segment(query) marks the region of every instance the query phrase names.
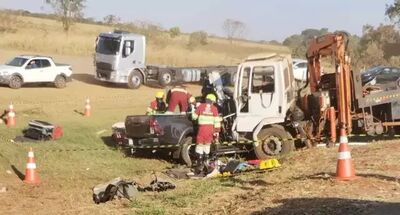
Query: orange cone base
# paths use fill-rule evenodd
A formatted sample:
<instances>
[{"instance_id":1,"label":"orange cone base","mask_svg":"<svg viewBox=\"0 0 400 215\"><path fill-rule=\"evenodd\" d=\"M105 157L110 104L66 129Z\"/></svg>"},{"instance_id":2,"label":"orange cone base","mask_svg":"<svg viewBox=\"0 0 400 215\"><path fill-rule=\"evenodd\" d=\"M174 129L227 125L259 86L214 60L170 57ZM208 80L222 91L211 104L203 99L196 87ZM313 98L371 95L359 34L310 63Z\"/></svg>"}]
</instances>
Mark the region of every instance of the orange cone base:
<instances>
[{"instance_id":1,"label":"orange cone base","mask_svg":"<svg viewBox=\"0 0 400 215\"><path fill-rule=\"evenodd\" d=\"M39 184L40 182L38 175L33 171L26 171L25 178L23 182L27 184Z\"/></svg>"},{"instance_id":2,"label":"orange cone base","mask_svg":"<svg viewBox=\"0 0 400 215\"><path fill-rule=\"evenodd\" d=\"M9 119L5 120L7 121L7 126L10 127L17 125L16 124L16 120L14 119Z\"/></svg>"},{"instance_id":3,"label":"orange cone base","mask_svg":"<svg viewBox=\"0 0 400 215\"><path fill-rule=\"evenodd\" d=\"M337 165L336 179L342 181L348 181L356 179L354 167L352 159L346 159L344 160L338 160Z\"/></svg>"},{"instance_id":4,"label":"orange cone base","mask_svg":"<svg viewBox=\"0 0 400 215\"><path fill-rule=\"evenodd\" d=\"M85 109L84 114L85 117L90 117L91 115L91 110L89 109Z\"/></svg>"}]
</instances>

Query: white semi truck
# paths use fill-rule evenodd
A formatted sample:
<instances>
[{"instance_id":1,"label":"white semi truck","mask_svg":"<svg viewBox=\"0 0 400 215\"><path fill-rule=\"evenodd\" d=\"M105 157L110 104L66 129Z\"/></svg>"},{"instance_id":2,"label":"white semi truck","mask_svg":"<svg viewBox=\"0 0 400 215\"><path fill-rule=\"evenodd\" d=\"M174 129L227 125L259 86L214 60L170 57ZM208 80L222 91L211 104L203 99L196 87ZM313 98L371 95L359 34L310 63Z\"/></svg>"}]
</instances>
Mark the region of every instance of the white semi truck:
<instances>
[{"instance_id":1,"label":"white semi truck","mask_svg":"<svg viewBox=\"0 0 400 215\"><path fill-rule=\"evenodd\" d=\"M96 71L95 78L100 81L114 83L126 84L128 88L136 89L150 81L156 81L162 86L166 86L176 82L197 82L201 80L203 76L209 72L217 70L221 72L224 82L233 85L234 81L233 75L237 70L237 66L219 66L197 67L187 67L183 68L179 67L151 66L147 66L145 61L146 49L146 39L144 35L136 34L120 31L113 31L115 32L101 33L96 40L96 50L95 61Z\"/></svg>"}]
</instances>

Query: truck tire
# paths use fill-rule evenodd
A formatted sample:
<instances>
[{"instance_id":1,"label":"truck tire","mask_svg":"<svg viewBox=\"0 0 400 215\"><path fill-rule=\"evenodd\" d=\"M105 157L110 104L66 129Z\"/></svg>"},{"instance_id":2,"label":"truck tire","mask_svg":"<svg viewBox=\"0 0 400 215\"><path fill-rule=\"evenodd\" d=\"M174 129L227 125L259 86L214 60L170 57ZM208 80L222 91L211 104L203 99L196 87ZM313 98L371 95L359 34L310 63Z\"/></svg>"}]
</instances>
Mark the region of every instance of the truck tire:
<instances>
[{"instance_id":1,"label":"truck tire","mask_svg":"<svg viewBox=\"0 0 400 215\"><path fill-rule=\"evenodd\" d=\"M22 79L18 76L16 75L14 75L10 78L9 87L13 89L17 89L21 88L21 87L23 83Z\"/></svg>"},{"instance_id":2,"label":"truck tire","mask_svg":"<svg viewBox=\"0 0 400 215\"><path fill-rule=\"evenodd\" d=\"M158 76L158 80L159 84L163 87L167 87L165 86L171 85L172 81L172 75L171 71L165 70L166 71L161 71L159 75Z\"/></svg>"},{"instance_id":3,"label":"truck tire","mask_svg":"<svg viewBox=\"0 0 400 215\"><path fill-rule=\"evenodd\" d=\"M182 142L181 146L181 150L180 157L181 161L189 167L191 167L195 158L195 147L192 141L192 137L186 137Z\"/></svg>"},{"instance_id":4,"label":"truck tire","mask_svg":"<svg viewBox=\"0 0 400 215\"><path fill-rule=\"evenodd\" d=\"M64 77L60 75L59 75L57 76L56 77L54 83L55 87L58 88L65 88L66 86L66 81L65 77Z\"/></svg>"},{"instance_id":5,"label":"truck tire","mask_svg":"<svg viewBox=\"0 0 400 215\"><path fill-rule=\"evenodd\" d=\"M290 152L294 149L294 142L291 135L281 126L277 125L272 125L272 126L261 130L259 134L258 133L258 138L260 142L257 147L254 148L255 154L258 159L267 159L273 156L278 156L286 154Z\"/></svg>"},{"instance_id":6,"label":"truck tire","mask_svg":"<svg viewBox=\"0 0 400 215\"><path fill-rule=\"evenodd\" d=\"M127 84L128 88L133 89L137 89L141 86L143 82L143 78L142 74L138 71L134 70L136 71L132 71L128 77L128 82Z\"/></svg>"}]
</instances>

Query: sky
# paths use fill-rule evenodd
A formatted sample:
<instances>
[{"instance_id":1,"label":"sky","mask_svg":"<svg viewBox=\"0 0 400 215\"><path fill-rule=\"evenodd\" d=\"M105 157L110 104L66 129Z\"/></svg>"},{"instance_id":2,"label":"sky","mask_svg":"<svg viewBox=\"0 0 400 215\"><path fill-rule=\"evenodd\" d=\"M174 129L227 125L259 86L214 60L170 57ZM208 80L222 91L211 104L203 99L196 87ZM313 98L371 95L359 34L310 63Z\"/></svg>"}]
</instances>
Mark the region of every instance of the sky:
<instances>
[{"instance_id":1,"label":"sky","mask_svg":"<svg viewBox=\"0 0 400 215\"><path fill-rule=\"evenodd\" d=\"M354 34L361 35L363 25L368 24L376 26L382 23L391 23L384 15L386 4L391 4L395 0L335 0L331 1L317 0L202 0L86 0L85 17L91 17L101 21L106 15L112 14L121 17L123 21L145 21L160 25L166 29L177 26L184 32L191 32L203 30L215 35L224 36L222 25L227 18L240 21L246 24L247 28L244 38L252 40L273 40L282 41L288 36L299 33L303 30L309 28L327 28L331 31L344 30ZM22 9L37 12L51 13L51 8L45 5L45 0L0 0L0 9Z\"/></svg>"}]
</instances>

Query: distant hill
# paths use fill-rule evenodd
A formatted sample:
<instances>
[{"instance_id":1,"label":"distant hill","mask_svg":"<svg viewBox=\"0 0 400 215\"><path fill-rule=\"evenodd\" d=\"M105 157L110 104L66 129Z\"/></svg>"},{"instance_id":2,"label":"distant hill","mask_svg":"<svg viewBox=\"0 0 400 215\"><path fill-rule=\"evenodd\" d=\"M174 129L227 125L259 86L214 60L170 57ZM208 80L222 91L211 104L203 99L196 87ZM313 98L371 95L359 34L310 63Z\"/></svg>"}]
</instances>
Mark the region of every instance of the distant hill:
<instances>
[{"instance_id":1,"label":"distant hill","mask_svg":"<svg viewBox=\"0 0 400 215\"><path fill-rule=\"evenodd\" d=\"M113 29L128 26L111 26L89 19L84 19L72 26L71 31L67 34L62 31L61 23L57 21L55 15L31 13L27 11L0 11L0 33L2 40L0 40L0 48L7 49L20 50L24 52L29 52L47 54L53 54L87 56L93 55L95 38L101 32L113 31ZM236 64L248 55L261 52L280 52L288 53L289 49L283 46L259 43L253 41L237 40L232 44L227 39L216 37L208 37L207 44L198 46L192 49L188 48L189 34L183 34L172 39L167 32L162 30L157 30L149 32L152 29L142 29L137 27L131 29L137 33L144 33L147 37L148 42L147 47L147 63L152 64L160 64L180 66L215 65L231 65Z\"/></svg>"}]
</instances>

